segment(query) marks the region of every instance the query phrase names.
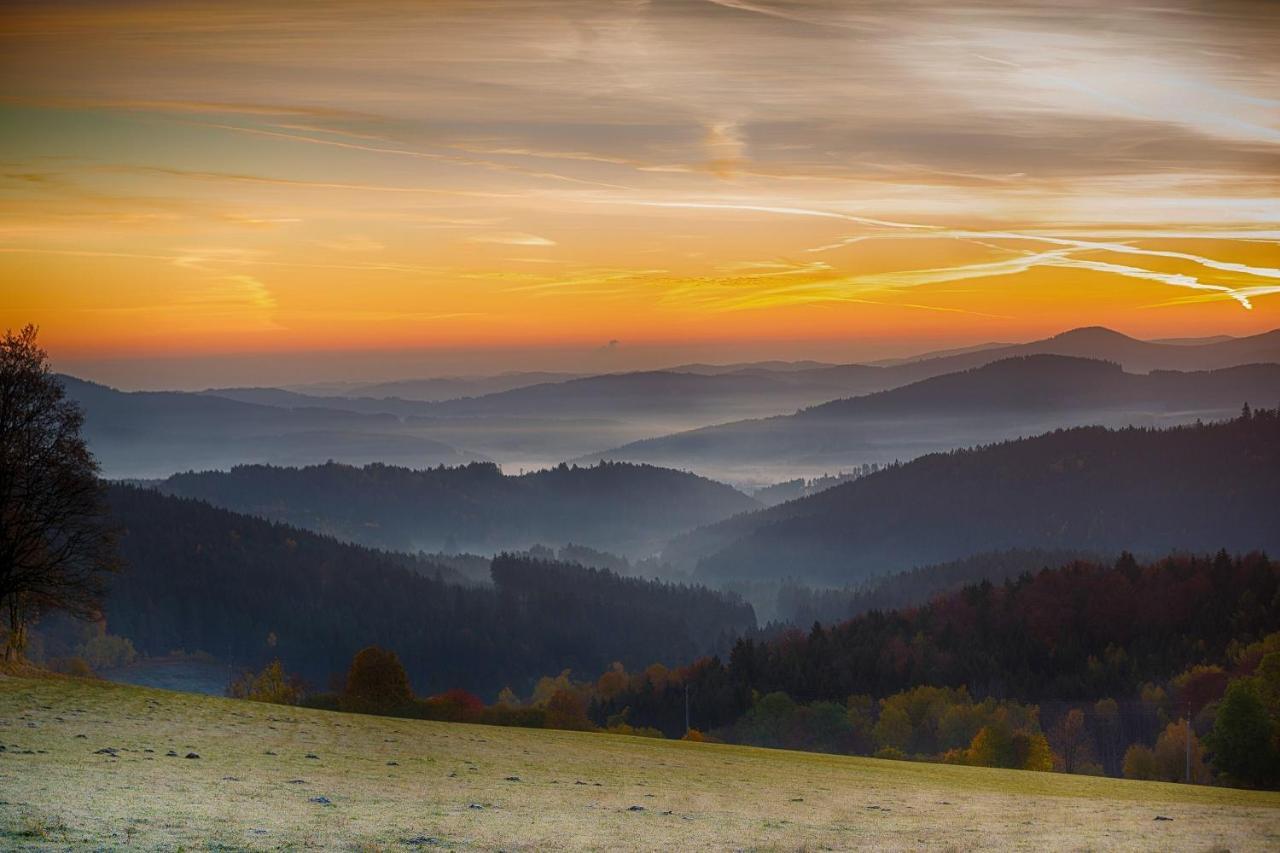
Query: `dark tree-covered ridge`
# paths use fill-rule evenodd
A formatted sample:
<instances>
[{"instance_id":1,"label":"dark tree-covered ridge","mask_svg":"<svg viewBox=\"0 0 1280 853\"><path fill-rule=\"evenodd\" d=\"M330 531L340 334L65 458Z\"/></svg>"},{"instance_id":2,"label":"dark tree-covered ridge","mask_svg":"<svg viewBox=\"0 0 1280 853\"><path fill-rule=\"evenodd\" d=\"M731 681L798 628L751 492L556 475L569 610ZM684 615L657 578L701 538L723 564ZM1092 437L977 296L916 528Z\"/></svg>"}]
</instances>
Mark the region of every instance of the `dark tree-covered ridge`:
<instances>
[{"instance_id":1,"label":"dark tree-covered ridge","mask_svg":"<svg viewBox=\"0 0 1280 853\"><path fill-rule=\"evenodd\" d=\"M260 667L274 658L323 689L332 674L344 672L356 650L375 644L397 652L419 694L459 687L490 695L507 686L526 692L538 676L568 668L578 672L597 672L617 660L639 667L653 660L677 662L728 647L733 638L756 626L750 605L703 588L624 578L611 572L505 555L493 561L493 587L464 587L444 581L450 571L423 558L372 550L283 525L139 488L114 485L109 501L122 529L120 549L128 570L116 578L104 611L112 633L130 638L142 654L162 655L174 650L203 651L243 666Z\"/></svg>"},{"instance_id":2,"label":"dark tree-covered ridge","mask_svg":"<svg viewBox=\"0 0 1280 853\"><path fill-rule=\"evenodd\" d=\"M795 576L845 584L892 572L996 550L1024 548L1158 554L1180 551L1280 549L1280 418L1273 409L1260 409L1229 421L1165 429L1081 427L983 447L925 456L800 500L730 519L683 536L666 549L669 557L698 564L705 578Z\"/></svg>"}]
</instances>

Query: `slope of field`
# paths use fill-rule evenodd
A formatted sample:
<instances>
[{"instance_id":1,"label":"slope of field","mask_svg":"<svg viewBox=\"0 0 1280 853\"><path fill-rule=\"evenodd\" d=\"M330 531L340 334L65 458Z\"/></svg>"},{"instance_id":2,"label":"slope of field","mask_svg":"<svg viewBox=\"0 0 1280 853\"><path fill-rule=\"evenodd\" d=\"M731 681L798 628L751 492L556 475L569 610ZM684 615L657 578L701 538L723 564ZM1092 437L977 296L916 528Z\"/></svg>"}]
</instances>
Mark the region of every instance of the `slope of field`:
<instances>
[{"instance_id":1,"label":"slope of field","mask_svg":"<svg viewBox=\"0 0 1280 853\"><path fill-rule=\"evenodd\" d=\"M578 733L511 729L346 715L66 679L0 678L0 847L94 847L271 849L303 846L327 849L644 849L659 850L864 848L1061 849L1275 849L1280 843L1280 794L1038 773L979 769Z\"/></svg>"}]
</instances>

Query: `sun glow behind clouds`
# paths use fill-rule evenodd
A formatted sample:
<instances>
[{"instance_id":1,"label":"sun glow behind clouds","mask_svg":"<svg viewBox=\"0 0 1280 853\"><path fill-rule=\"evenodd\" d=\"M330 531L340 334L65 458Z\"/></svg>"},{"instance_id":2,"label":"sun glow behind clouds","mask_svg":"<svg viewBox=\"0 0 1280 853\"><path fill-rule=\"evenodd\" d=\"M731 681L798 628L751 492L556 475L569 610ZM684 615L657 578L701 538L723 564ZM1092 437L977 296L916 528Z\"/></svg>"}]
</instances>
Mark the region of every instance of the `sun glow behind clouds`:
<instances>
[{"instance_id":1,"label":"sun glow behind clouds","mask_svg":"<svg viewBox=\"0 0 1280 853\"><path fill-rule=\"evenodd\" d=\"M204 8L126 2L10 4L0 28L6 135L0 146L0 308L4 325L40 321L55 352L91 355L387 347L598 346L602 343L736 342L769 353L769 342L847 338L1014 339L1096 322L1151 336L1251 332L1275 326L1280 307L1280 101L1279 18L1263 2L1132 7L1111 3L852 3L844 1L409 3L226 5Z\"/></svg>"}]
</instances>

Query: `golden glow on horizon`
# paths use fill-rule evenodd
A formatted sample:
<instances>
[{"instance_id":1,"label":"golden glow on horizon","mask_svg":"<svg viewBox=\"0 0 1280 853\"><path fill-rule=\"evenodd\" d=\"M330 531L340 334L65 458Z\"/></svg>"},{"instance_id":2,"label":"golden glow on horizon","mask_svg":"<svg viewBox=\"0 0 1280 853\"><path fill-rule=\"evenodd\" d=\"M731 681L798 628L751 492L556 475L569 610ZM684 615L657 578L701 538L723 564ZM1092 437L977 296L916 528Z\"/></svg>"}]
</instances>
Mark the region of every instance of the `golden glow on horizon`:
<instances>
[{"instance_id":1,"label":"golden glow on horizon","mask_svg":"<svg viewBox=\"0 0 1280 853\"><path fill-rule=\"evenodd\" d=\"M221 4L204 8L123 2L9 4L0 28L4 80L0 226L0 325L39 322L56 357L324 350L694 344L853 339L1016 340L1095 323L1150 337L1253 333L1280 325L1280 57L1280 19L1260 3L1125 10L1109 3L852 3L821 0L654 2Z\"/></svg>"}]
</instances>

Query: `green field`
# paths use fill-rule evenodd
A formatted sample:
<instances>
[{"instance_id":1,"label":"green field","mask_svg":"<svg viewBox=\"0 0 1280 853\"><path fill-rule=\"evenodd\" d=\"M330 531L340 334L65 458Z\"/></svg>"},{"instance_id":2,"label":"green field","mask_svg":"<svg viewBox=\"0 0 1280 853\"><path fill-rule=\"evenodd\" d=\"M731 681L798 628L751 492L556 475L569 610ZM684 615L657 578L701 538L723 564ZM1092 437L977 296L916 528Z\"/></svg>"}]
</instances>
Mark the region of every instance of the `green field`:
<instances>
[{"instance_id":1,"label":"green field","mask_svg":"<svg viewBox=\"0 0 1280 853\"><path fill-rule=\"evenodd\" d=\"M0 677L0 848L272 849L286 846L337 849L751 849L774 850L867 848L1130 849L1280 849L1280 794L901 762L615 736L425 722L321 712L74 679Z\"/></svg>"}]
</instances>

